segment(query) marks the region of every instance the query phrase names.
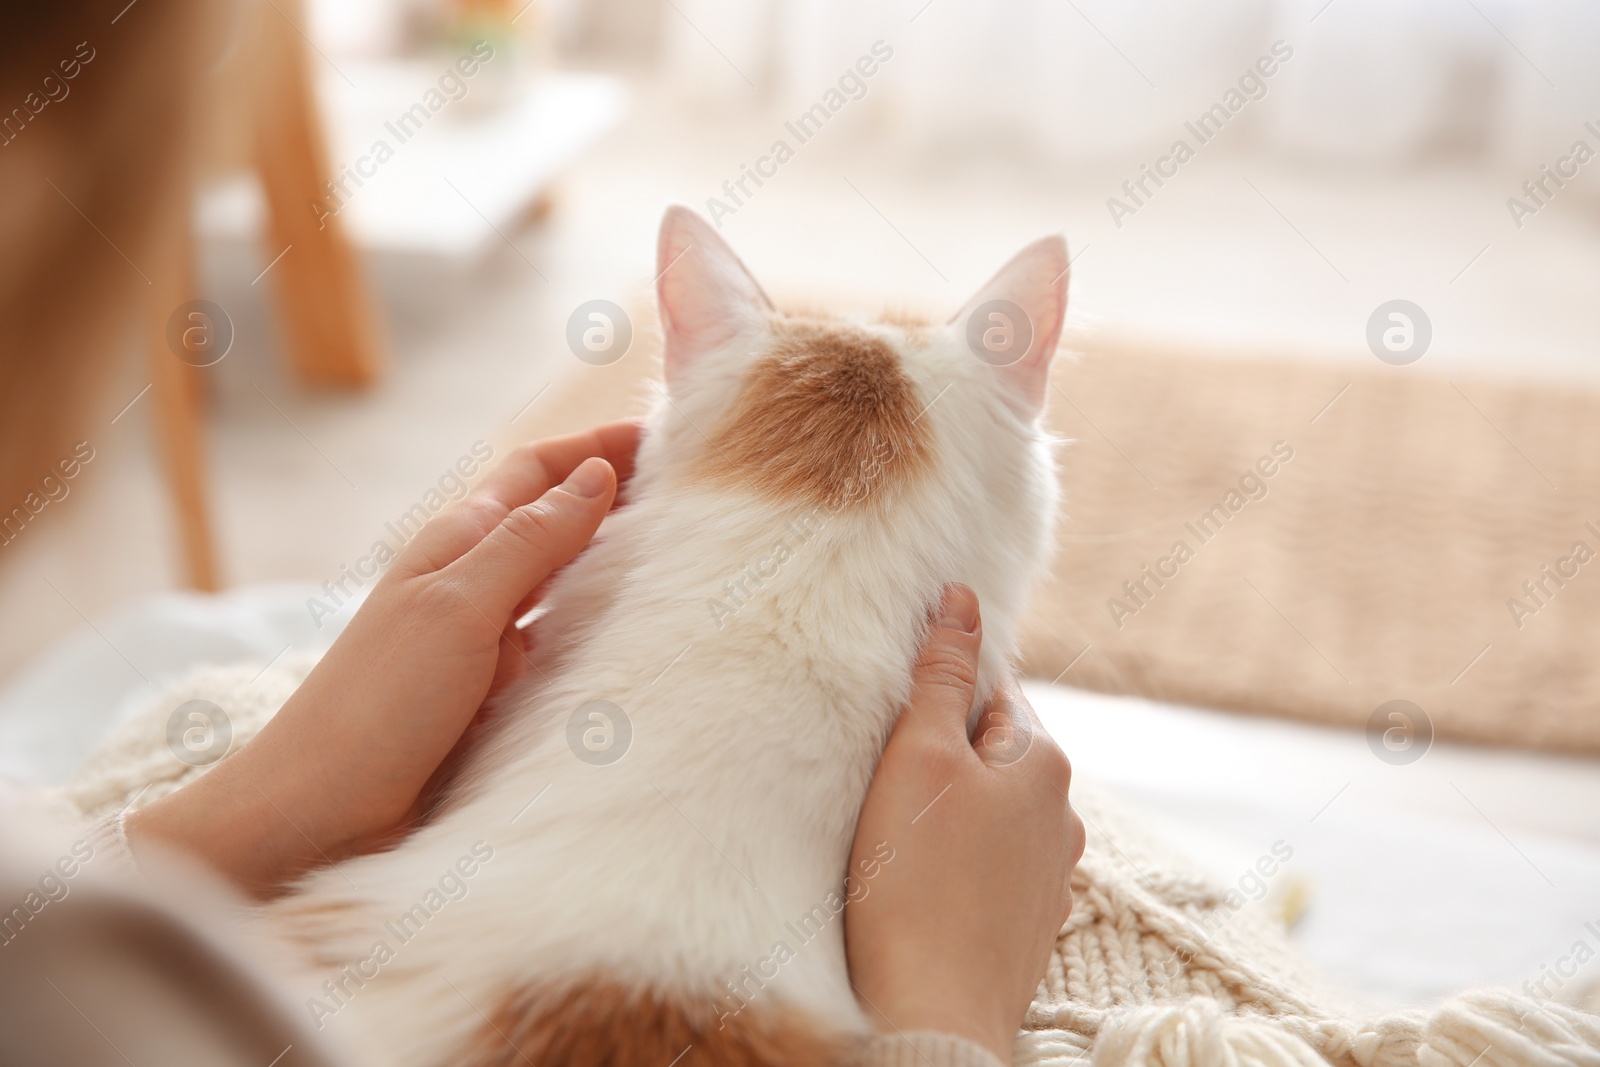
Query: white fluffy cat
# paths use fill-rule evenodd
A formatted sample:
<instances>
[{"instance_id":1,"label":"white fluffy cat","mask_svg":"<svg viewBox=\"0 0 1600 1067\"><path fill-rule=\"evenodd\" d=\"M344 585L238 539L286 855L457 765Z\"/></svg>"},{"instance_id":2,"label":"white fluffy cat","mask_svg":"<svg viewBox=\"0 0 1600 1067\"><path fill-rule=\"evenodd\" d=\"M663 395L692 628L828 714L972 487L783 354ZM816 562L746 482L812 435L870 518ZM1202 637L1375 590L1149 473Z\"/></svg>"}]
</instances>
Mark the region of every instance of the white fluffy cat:
<instances>
[{"instance_id":1,"label":"white fluffy cat","mask_svg":"<svg viewBox=\"0 0 1600 1067\"><path fill-rule=\"evenodd\" d=\"M845 886L851 842L868 779L909 688L911 666L944 582L964 581L978 592L985 622L979 701L1006 669L1026 591L1047 557L1057 494L1049 443L1037 425L1065 309L1067 261L1060 237L1043 238L1016 256L945 326L780 315L715 230L686 208L670 208L660 229L658 295L665 342L665 395L650 417L628 497L599 540L553 583L536 626L552 658L500 703L495 726L441 811L395 848L316 873L267 909L267 918L319 971L305 1005L319 1027L360 1029L400 1065L668 1066L688 1048L712 1064L823 1063L869 1026L847 983L840 911L846 894L866 890L895 852L886 840Z\"/></svg>"}]
</instances>

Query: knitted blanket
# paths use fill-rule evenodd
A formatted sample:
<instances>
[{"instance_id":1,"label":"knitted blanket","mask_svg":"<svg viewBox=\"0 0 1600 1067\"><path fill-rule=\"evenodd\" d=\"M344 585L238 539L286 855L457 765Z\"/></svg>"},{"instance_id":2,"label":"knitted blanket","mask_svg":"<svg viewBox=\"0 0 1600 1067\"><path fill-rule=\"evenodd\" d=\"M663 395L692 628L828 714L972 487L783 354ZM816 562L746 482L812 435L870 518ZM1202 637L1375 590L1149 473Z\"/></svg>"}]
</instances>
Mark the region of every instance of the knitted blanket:
<instances>
[{"instance_id":1,"label":"knitted blanket","mask_svg":"<svg viewBox=\"0 0 1600 1067\"><path fill-rule=\"evenodd\" d=\"M1090 832L1087 850L1073 878L1075 909L1059 936L1049 967L1015 1048L1016 1064L1058 1067L1090 1061L1100 1067L1499 1067L1600 1067L1600 1018L1552 1001L1537 1002L1508 992L1485 991L1454 998L1431 1010L1372 1015L1321 982L1296 956L1281 926L1258 909L1249 909L1236 889L1211 881L1119 812L1113 801L1075 780L1073 800ZM63 789L64 798L87 818L150 802L190 782L255 735L306 676L315 658L287 657L263 672L256 664L198 674L169 690L105 742ZM225 715L229 730L226 743L200 747L204 766L171 725L174 711L193 701L208 701Z\"/></svg>"}]
</instances>

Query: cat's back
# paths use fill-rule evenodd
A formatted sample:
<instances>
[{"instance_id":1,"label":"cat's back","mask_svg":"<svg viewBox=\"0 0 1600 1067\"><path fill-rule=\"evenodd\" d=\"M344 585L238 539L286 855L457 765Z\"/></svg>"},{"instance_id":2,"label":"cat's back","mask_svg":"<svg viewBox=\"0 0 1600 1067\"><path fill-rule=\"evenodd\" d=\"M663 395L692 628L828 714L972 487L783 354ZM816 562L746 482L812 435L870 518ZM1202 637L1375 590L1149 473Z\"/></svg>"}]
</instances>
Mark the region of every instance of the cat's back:
<instances>
[{"instance_id":1,"label":"cat's back","mask_svg":"<svg viewBox=\"0 0 1600 1067\"><path fill-rule=\"evenodd\" d=\"M837 892L866 781L893 717L916 638L914 592L885 583L863 530L846 515L787 510L725 494L684 493L643 502L553 585L542 626L549 640L567 642L546 668L530 670L497 711L508 718L457 805L395 849L326 871L276 915L312 950L324 974L369 956L373 932L391 941L442 876L478 851L472 876L428 914L422 934L394 947L394 961L349 1003L376 1030L411 1034L424 1018L456 1042L477 1016L441 1009L435 997L498 1003L516 995L558 1001L565 990L593 988L597 976L626 975L629 989L679 990L703 1012L729 998L718 982L752 968L773 968L770 997L848 1020L856 1011L843 970L842 919L827 907ZM775 945L799 949L796 928L814 935L780 967L771 961Z\"/></svg>"}]
</instances>

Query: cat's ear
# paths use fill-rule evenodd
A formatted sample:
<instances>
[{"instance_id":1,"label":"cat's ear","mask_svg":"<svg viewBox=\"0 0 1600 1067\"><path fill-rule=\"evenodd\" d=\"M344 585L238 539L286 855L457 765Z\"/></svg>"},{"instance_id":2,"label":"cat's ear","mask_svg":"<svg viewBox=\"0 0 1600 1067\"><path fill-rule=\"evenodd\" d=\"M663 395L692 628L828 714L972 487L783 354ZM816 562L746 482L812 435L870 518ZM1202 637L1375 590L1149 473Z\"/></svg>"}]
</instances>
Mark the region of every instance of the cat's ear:
<instances>
[{"instance_id":1,"label":"cat's ear","mask_svg":"<svg viewBox=\"0 0 1600 1067\"><path fill-rule=\"evenodd\" d=\"M1066 243L1060 235L1053 235L1031 243L1008 262L965 305L949 322L961 341L1010 384L1016 409L1030 419L1044 407L1051 361L1059 341L1067 302L1068 261Z\"/></svg>"},{"instance_id":2,"label":"cat's ear","mask_svg":"<svg viewBox=\"0 0 1600 1067\"><path fill-rule=\"evenodd\" d=\"M730 247L707 221L687 207L675 204L666 210L659 233L656 287L664 337L664 369L669 389L686 368L706 353L726 345L746 329L762 321L774 309L769 299Z\"/></svg>"}]
</instances>

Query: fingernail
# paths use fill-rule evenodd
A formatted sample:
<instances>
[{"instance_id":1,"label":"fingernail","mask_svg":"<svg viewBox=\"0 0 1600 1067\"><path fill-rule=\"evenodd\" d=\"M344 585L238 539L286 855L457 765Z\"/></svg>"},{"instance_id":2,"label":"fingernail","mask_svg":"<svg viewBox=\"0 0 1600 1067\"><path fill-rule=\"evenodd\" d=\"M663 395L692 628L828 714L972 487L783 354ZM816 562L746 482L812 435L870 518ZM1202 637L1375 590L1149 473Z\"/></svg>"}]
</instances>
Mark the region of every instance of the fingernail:
<instances>
[{"instance_id":1,"label":"fingernail","mask_svg":"<svg viewBox=\"0 0 1600 1067\"><path fill-rule=\"evenodd\" d=\"M979 607L976 595L969 587L959 583L950 583L944 587L939 626L967 633L975 632L979 614Z\"/></svg>"},{"instance_id":2,"label":"fingernail","mask_svg":"<svg viewBox=\"0 0 1600 1067\"><path fill-rule=\"evenodd\" d=\"M590 457L577 467L560 487L566 492L582 498L593 498L603 494L609 483L609 465L598 457Z\"/></svg>"}]
</instances>

